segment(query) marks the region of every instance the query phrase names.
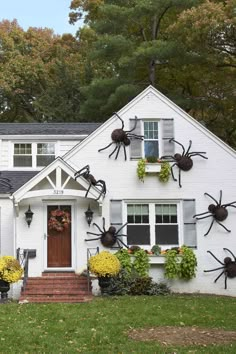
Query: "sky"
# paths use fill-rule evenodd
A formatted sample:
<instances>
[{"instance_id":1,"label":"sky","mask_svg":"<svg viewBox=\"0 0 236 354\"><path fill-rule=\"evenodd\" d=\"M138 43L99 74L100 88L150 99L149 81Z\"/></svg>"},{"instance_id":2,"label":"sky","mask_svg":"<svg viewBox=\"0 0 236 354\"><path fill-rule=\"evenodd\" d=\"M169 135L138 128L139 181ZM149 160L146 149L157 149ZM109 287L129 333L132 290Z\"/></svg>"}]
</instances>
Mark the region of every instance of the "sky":
<instances>
[{"instance_id":1,"label":"sky","mask_svg":"<svg viewBox=\"0 0 236 354\"><path fill-rule=\"evenodd\" d=\"M0 22L4 19L11 20L16 19L19 25L26 31L29 27L40 27L45 28L45 27L53 29L56 34L70 33L75 34L78 28L78 25L70 25L68 22L68 16L70 11L69 7L72 0L0 0Z\"/></svg>"}]
</instances>

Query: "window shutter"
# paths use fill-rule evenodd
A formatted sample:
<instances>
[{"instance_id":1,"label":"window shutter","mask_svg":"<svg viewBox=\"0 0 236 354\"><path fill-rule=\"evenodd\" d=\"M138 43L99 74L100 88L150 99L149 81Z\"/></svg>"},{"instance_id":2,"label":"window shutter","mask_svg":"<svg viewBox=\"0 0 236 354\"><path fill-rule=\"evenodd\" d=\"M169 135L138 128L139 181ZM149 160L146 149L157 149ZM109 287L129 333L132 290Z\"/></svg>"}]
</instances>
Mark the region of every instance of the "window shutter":
<instances>
[{"instance_id":1,"label":"window shutter","mask_svg":"<svg viewBox=\"0 0 236 354\"><path fill-rule=\"evenodd\" d=\"M183 200L183 209L184 235L184 245L185 245L189 247L196 248L197 246L196 223L195 219L193 219L193 215L197 214L196 213L195 206L195 200Z\"/></svg>"},{"instance_id":2,"label":"window shutter","mask_svg":"<svg viewBox=\"0 0 236 354\"><path fill-rule=\"evenodd\" d=\"M169 140L172 138L174 138L174 120L172 119L163 119L162 122L162 137L163 143L162 150L163 148L162 155L165 156L173 156L175 152L175 148L174 143L170 143Z\"/></svg>"},{"instance_id":3,"label":"window shutter","mask_svg":"<svg viewBox=\"0 0 236 354\"><path fill-rule=\"evenodd\" d=\"M138 139L133 139L131 140L130 149L130 158L133 159L138 159L142 158L142 140ZM131 132L134 134L139 135L143 134L141 132L141 120L137 120L137 124L135 129ZM130 119L130 130L134 128L135 120L136 119Z\"/></svg>"},{"instance_id":4,"label":"window shutter","mask_svg":"<svg viewBox=\"0 0 236 354\"><path fill-rule=\"evenodd\" d=\"M110 203L110 224L113 226L117 229L122 226L122 200L111 200Z\"/></svg>"}]
</instances>

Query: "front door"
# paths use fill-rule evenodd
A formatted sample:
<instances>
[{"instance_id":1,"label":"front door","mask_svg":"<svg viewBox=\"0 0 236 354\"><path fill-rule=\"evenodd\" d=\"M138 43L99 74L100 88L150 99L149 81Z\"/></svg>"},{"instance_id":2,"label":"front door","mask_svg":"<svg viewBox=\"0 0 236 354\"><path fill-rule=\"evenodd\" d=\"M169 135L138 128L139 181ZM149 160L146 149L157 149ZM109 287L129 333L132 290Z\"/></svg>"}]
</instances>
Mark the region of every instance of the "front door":
<instances>
[{"instance_id":1,"label":"front door","mask_svg":"<svg viewBox=\"0 0 236 354\"><path fill-rule=\"evenodd\" d=\"M54 267L72 267L71 252L71 205L48 205L47 208L47 268Z\"/></svg>"}]
</instances>

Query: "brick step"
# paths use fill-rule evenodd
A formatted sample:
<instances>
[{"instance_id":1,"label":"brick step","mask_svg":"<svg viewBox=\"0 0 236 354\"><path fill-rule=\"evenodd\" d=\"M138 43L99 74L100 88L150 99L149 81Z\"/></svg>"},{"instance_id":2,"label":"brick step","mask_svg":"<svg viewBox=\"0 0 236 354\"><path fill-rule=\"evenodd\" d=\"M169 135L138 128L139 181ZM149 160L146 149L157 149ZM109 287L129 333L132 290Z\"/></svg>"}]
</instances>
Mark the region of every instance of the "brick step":
<instances>
[{"instance_id":1,"label":"brick step","mask_svg":"<svg viewBox=\"0 0 236 354\"><path fill-rule=\"evenodd\" d=\"M84 295L88 293L88 291L86 290L73 289L69 289L69 290L65 288L61 289L48 288L48 289L43 288L39 289L34 289L29 288L24 291L22 291L22 294L27 295L51 295L64 295L62 294L71 295Z\"/></svg>"},{"instance_id":2,"label":"brick step","mask_svg":"<svg viewBox=\"0 0 236 354\"><path fill-rule=\"evenodd\" d=\"M27 285L32 286L46 286L51 284L53 286L73 286L86 287L88 284L88 282L69 281L63 281L65 280L58 281L54 280L48 281L32 280L28 279L27 284Z\"/></svg>"},{"instance_id":3,"label":"brick step","mask_svg":"<svg viewBox=\"0 0 236 354\"><path fill-rule=\"evenodd\" d=\"M79 277L79 275L78 275L73 272L43 272L42 275L44 277L53 277L57 276L61 277L59 276L72 277L70 276L75 277Z\"/></svg>"},{"instance_id":4,"label":"brick step","mask_svg":"<svg viewBox=\"0 0 236 354\"><path fill-rule=\"evenodd\" d=\"M20 302L23 301L27 301L33 303L55 303L53 302L60 303L79 303L92 301L93 297L92 295L88 295L70 296L63 295L61 296L55 296L57 295L52 296L38 295L40 296L34 295L30 296L21 296L19 300Z\"/></svg>"},{"instance_id":5,"label":"brick step","mask_svg":"<svg viewBox=\"0 0 236 354\"><path fill-rule=\"evenodd\" d=\"M83 282L87 282L87 277L71 276L65 277L67 276L59 275L61 276L39 277L29 277L28 280L37 281L47 282L54 281L64 281L68 282L73 281Z\"/></svg>"},{"instance_id":6,"label":"brick step","mask_svg":"<svg viewBox=\"0 0 236 354\"><path fill-rule=\"evenodd\" d=\"M65 289L72 290L76 289L79 290L87 290L88 288L88 284L64 284L66 283L58 284L53 284L55 283L50 284L28 283L27 282L26 289L36 289L34 290L41 289Z\"/></svg>"}]
</instances>

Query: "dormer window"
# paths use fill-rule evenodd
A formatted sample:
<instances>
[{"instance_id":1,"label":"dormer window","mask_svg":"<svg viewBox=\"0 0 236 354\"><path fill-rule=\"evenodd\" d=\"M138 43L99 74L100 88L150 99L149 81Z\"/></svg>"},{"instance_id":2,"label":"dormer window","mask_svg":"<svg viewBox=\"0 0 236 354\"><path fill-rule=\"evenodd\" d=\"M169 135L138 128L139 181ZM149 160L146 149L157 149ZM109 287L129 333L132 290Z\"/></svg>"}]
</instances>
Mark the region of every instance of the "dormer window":
<instances>
[{"instance_id":1,"label":"dormer window","mask_svg":"<svg viewBox=\"0 0 236 354\"><path fill-rule=\"evenodd\" d=\"M55 143L14 143L13 164L14 167L21 167L25 168L30 167L36 168L37 167L42 167L46 166L52 162L55 158Z\"/></svg>"},{"instance_id":2,"label":"dormer window","mask_svg":"<svg viewBox=\"0 0 236 354\"><path fill-rule=\"evenodd\" d=\"M158 125L158 121L145 121L143 122L144 134L144 157L152 156L159 157L159 144Z\"/></svg>"}]
</instances>

